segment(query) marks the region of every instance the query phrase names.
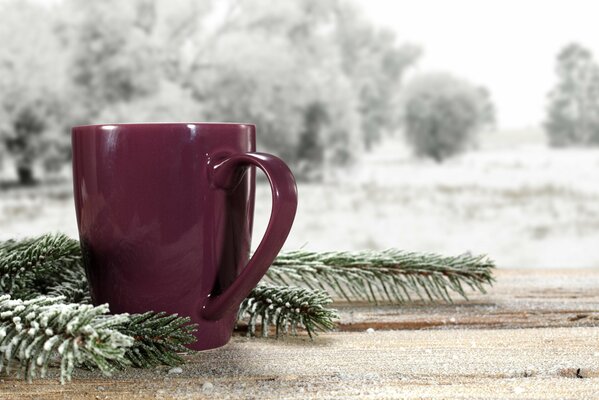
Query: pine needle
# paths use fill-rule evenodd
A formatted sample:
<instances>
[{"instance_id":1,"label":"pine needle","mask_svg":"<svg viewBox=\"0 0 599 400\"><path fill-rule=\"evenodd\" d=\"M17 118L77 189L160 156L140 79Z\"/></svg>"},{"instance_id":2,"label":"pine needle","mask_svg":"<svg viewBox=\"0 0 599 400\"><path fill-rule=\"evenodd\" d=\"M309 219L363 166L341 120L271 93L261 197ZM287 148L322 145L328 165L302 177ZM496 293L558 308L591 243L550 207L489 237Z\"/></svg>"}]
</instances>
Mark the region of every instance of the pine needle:
<instances>
[{"instance_id":1,"label":"pine needle","mask_svg":"<svg viewBox=\"0 0 599 400\"><path fill-rule=\"evenodd\" d=\"M190 323L190 317L181 317L164 313L147 312L142 314L135 314L130 316L118 330L122 333L132 337L134 341L133 345L127 350L125 357L134 367L147 368L160 365L176 366L182 364L184 360L179 353L187 353L191 351L184 345L194 343L197 339L193 334L197 329L197 325Z\"/></svg>"},{"instance_id":2,"label":"pine needle","mask_svg":"<svg viewBox=\"0 0 599 400\"><path fill-rule=\"evenodd\" d=\"M16 364L30 381L39 373L43 376L52 360L60 360L61 382L70 380L75 366L82 365L96 367L108 374L116 368L126 366L149 367L157 365L176 365L184 361L179 352L188 351L185 345L195 341L194 327L188 318L152 312L135 315L107 315L108 306L91 307L89 292L78 241L62 235L45 235L38 238L16 241L0 242L0 372ZM238 322L247 321L248 335L255 336L258 324L262 326L262 336L267 336L270 327L274 325L276 337L288 333L295 334L300 327L305 329L310 337L320 331L332 331L338 313L328 307L332 301L329 292L348 300L405 302L414 298L451 301L451 292L466 297L466 288L485 292L485 286L493 283L494 263L485 256L442 257L438 255L411 253L393 249L380 252L335 252L319 253L304 251L287 252L278 256L264 279L272 284L260 284L241 304L238 315Z\"/></svg>"},{"instance_id":3,"label":"pine needle","mask_svg":"<svg viewBox=\"0 0 599 400\"><path fill-rule=\"evenodd\" d=\"M38 375L44 377L51 361L57 356L60 360L60 382L70 381L75 366L84 364L96 367L108 375L114 370L113 363L126 362L125 351L134 344L134 339L118 331L118 327L127 321L128 315L124 314L118 315L104 316L108 311L108 305L96 306L80 304L65 304L61 297L53 298L44 296L29 300L11 299L10 295L2 295L0 299L0 371L5 370L8 374L12 364L17 364L21 373L30 381Z\"/></svg>"},{"instance_id":4,"label":"pine needle","mask_svg":"<svg viewBox=\"0 0 599 400\"><path fill-rule=\"evenodd\" d=\"M363 300L371 302L386 301L400 303L411 300L414 296L420 299L433 301L438 300L452 302L450 292L454 292L467 299L465 287L485 293L485 286L493 283L494 263L485 256L474 256L466 254L455 257L446 257L438 255L407 252L394 249L384 251L340 252L329 252L321 253L305 251L294 251L279 255L267 273L266 280L279 285L297 284L329 291L346 300Z\"/></svg>"},{"instance_id":5,"label":"pine needle","mask_svg":"<svg viewBox=\"0 0 599 400\"><path fill-rule=\"evenodd\" d=\"M0 243L0 293L8 293L17 298L23 299L34 297L39 294L47 294L48 288L61 284L62 272L66 270L70 270L77 266L81 265L81 250L78 242L62 234L49 234L34 238L26 239L19 241L11 240Z\"/></svg>"},{"instance_id":6,"label":"pine needle","mask_svg":"<svg viewBox=\"0 0 599 400\"><path fill-rule=\"evenodd\" d=\"M276 337L288 332L290 327L292 333L296 332L298 326L303 327L311 338L318 331L330 331L335 327L334 320L339 318L335 310L326 307L333 301L326 292L318 290L308 290L304 288L284 286L275 286L259 284L241 304L238 314L238 322L248 318L248 336L256 336L256 327L259 321L262 327L262 337L266 337L270 326L274 325Z\"/></svg>"}]
</instances>

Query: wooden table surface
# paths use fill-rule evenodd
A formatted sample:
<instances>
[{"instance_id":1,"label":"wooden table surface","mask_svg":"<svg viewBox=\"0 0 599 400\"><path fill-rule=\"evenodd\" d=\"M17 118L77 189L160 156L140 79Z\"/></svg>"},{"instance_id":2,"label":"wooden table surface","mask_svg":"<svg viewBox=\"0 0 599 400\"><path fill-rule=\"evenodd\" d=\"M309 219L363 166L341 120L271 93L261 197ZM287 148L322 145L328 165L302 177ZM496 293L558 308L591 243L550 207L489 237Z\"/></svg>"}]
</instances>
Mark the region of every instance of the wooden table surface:
<instances>
[{"instance_id":1,"label":"wooden table surface","mask_svg":"<svg viewBox=\"0 0 599 400\"><path fill-rule=\"evenodd\" d=\"M341 316L338 332L319 335L313 342L304 336L284 339L248 339L238 334L226 347L191 355L180 373L169 373L167 367L148 370L128 370L108 379L95 372L79 370L71 384L61 385L53 378L24 383L13 376L4 376L0 382L0 399L49 399L220 398L276 399L311 398L527 398L599 398L599 270L499 270L496 285L485 295L474 294L468 302L460 300L448 305L413 304L399 306L337 303Z\"/></svg>"}]
</instances>

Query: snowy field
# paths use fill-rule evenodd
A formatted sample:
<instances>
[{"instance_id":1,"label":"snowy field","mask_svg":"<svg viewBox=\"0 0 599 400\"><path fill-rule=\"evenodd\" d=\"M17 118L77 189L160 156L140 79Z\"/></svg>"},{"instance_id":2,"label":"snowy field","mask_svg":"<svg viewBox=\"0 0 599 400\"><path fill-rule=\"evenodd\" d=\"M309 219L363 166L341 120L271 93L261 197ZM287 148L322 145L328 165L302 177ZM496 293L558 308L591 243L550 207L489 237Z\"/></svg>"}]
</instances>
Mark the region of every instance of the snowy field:
<instances>
[{"instance_id":1,"label":"snowy field","mask_svg":"<svg viewBox=\"0 0 599 400\"><path fill-rule=\"evenodd\" d=\"M525 140L506 134L485 139L478 150L439 164L413 158L399 140L388 141L363 159L353 168L328 179L328 184L303 184L299 186L300 204L296 222L286 245L287 249L339 250L378 249L397 247L408 250L444 253L449 255L467 252L489 254L501 267L524 268L554 268L599 267L599 150L572 149L554 150L546 148L536 135ZM0 239L35 235L50 231L60 231L76 237L76 226L69 183L36 191L13 188L0 193ZM270 194L266 186L260 185L257 195L255 236L254 245L261 236L269 213ZM517 139L518 146L510 142Z\"/></svg>"}]
</instances>

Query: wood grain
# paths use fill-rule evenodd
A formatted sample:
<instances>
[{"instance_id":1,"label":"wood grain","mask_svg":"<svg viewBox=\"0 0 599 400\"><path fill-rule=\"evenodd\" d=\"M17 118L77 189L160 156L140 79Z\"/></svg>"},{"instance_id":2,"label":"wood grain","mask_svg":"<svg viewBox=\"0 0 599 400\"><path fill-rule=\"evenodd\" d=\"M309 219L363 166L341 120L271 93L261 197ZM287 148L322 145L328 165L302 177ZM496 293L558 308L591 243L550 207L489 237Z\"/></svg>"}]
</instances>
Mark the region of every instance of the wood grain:
<instances>
[{"instance_id":1,"label":"wood grain","mask_svg":"<svg viewBox=\"0 0 599 400\"><path fill-rule=\"evenodd\" d=\"M498 281L487 295L473 295L470 302L458 300L452 305L408 304L401 306L338 303L342 315L339 332L321 335L313 342L304 336L282 340L266 339L250 339L237 335L228 346L190 356L181 374L168 373L168 367L149 370L127 370L112 378L105 378L95 372L79 370L72 384L61 386L54 377L28 384L11 375L0 380L0 399L25 399L242 398L271 399L285 398L599 398L599 270L594 270L498 271ZM374 334L364 332L369 327L375 328Z\"/></svg>"}]
</instances>

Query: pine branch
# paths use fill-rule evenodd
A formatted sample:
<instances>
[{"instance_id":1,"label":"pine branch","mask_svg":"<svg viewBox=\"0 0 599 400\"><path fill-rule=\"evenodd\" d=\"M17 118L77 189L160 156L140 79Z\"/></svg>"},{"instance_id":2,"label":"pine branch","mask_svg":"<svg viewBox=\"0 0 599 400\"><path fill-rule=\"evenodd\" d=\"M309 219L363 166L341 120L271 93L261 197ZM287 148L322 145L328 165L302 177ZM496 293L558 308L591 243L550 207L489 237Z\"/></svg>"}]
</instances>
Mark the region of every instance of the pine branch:
<instances>
[{"instance_id":1,"label":"pine branch","mask_svg":"<svg viewBox=\"0 0 599 400\"><path fill-rule=\"evenodd\" d=\"M75 264L70 267L73 269L65 269L59 272L56 278L59 282L47 288L46 292L48 296L55 297L62 296L65 300L65 302L72 303L91 304L91 297L87 280L83 266L80 264ZM37 291L35 295L42 295L41 291Z\"/></svg>"},{"instance_id":2,"label":"pine branch","mask_svg":"<svg viewBox=\"0 0 599 400\"><path fill-rule=\"evenodd\" d=\"M134 339L120 332L117 328L127 322L128 315L102 316L108 312L108 305L95 307L88 305L62 303L63 298L40 297L25 301L16 299L12 300L9 295L2 295L0 299L0 371L5 370L8 374L12 363L18 363L20 369L28 380L32 380L39 372L43 378L46 374L48 366L55 355L60 358L60 378L62 383L70 380L75 366L85 364L99 368L103 373L108 374L114 369L114 364L126 363L125 353L127 349L133 345Z\"/></svg>"},{"instance_id":3,"label":"pine branch","mask_svg":"<svg viewBox=\"0 0 599 400\"><path fill-rule=\"evenodd\" d=\"M60 359L61 382L70 381L75 366L86 366L100 369L104 373L109 375L114 369L129 366L146 368L158 365L179 365L184 361L178 352L190 352L184 345L196 341L194 333L196 326L189 324L190 319L162 313L156 313L108 315L108 305L95 306L83 304L63 303L64 298L42 296L28 300L11 300L9 295L0 296L0 372L4 369L9 373L11 364L18 364L20 372L24 372L27 379L31 380L37 376L39 368L40 376L45 377L49 363L55 359Z\"/></svg>"},{"instance_id":4,"label":"pine branch","mask_svg":"<svg viewBox=\"0 0 599 400\"><path fill-rule=\"evenodd\" d=\"M184 345L193 343L197 340L193 334L197 326L191 323L190 318L162 313L147 312L142 314L132 314L123 325L118 328L120 332L134 338L133 346L127 350L126 357L134 367L147 368L159 365L165 365L174 366L183 363L183 358L177 353L184 353L190 350ZM49 289L49 295L63 296L67 302L82 303L92 303L84 270L81 265L77 265L71 270L65 270L62 274L62 283Z\"/></svg>"},{"instance_id":5,"label":"pine branch","mask_svg":"<svg viewBox=\"0 0 599 400\"><path fill-rule=\"evenodd\" d=\"M147 313L131 315L127 321L119 328L120 332L133 338L134 342L125 355L127 359L134 367L147 368L160 365L176 366L182 364L184 360L179 353L188 353L189 349L184 345L194 343L197 339L193 334L198 326L190 323L190 318L162 313L147 312Z\"/></svg>"},{"instance_id":6,"label":"pine branch","mask_svg":"<svg viewBox=\"0 0 599 400\"><path fill-rule=\"evenodd\" d=\"M0 292L23 298L39 297L24 301L0 297L0 357L3 362L18 362L30 380L36 375L36 367L44 374L52 354L61 360L61 381L68 380L75 365L96 366L107 374L114 368L129 365L144 367L161 364L175 365L183 361L178 352L188 350L183 346L195 340L189 319L163 314L148 313L130 316L108 316L106 306L94 307L82 304L61 304L61 300L86 304L90 299L78 242L63 235L46 235L38 238L0 243ZM465 287L485 292L484 286L492 284L494 264L487 257L465 255L454 257L402 252L394 249L381 252L340 252L318 253L299 251L282 254L275 261L264 279L283 286L259 285L241 305L238 316L240 320L248 316L248 335L255 335L257 323L262 323L262 336L266 336L270 326L275 325L276 336L289 331L294 334L299 326L305 328L311 337L315 332L333 330L336 311L326 307L332 302L326 290L350 300L358 299L376 302L383 299L395 302L410 300L415 295L422 299L451 301L450 290L466 297ZM47 294L64 296L48 299ZM289 287L291 283L308 287ZM53 324L49 331L46 324Z\"/></svg>"},{"instance_id":7,"label":"pine branch","mask_svg":"<svg viewBox=\"0 0 599 400\"><path fill-rule=\"evenodd\" d=\"M292 334L296 334L297 326L305 328L310 337L318 331L331 331L335 325L333 320L339 318L335 310L325 307L333 301L326 292L317 290L309 290L297 287L281 286L274 286L259 284L241 304L238 314L238 322L248 317L248 336L255 336L257 323L259 318L262 326L262 336L267 337L269 326L274 325L276 330L276 338L280 335L282 331L287 334L290 326Z\"/></svg>"},{"instance_id":8,"label":"pine branch","mask_svg":"<svg viewBox=\"0 0 599 400\"><path fill-rule=\"evenodd\" d=\"M83 305L91 302L87 281L81 260L79 242L62 235L45 235L38 238L0 243L0 271L2 278L0 282L0 294L4 292L27 299L35 305L47 301L53 312L60 310L72 318L86 318L86 313L95 313L94 323L109 323L112 330L130 339L131 344L124 353L124 357L97 359L91 362L85 358L73 363L90 367L98 367L106 373L115 368L130 365L138 367L149 367L161 364L168 365L177 365L183 362L180 352L190 352L184 345L196 341L193 332L197 326L189 324L190 320L173 315L149 312L141 315L119 316L119 321L115 321L113 316L102 315L109 311L107 306L94 307ZM26 368L28 380L35 376L35 364L18 354L6 353L0 345L0 353L7 361L11 357L19 359L22 367ZM70 379L72 369L61 368L61 381ZM12 300L4 306L20 309L19 300ZM35 358L38 348L32 348L31 359ZM59 359L65 360L64 355L58 354ZM46 363L43 367L44 374L47 367Z\"/></svg>"},{"instance_id":9,"label":"pine branch","mask_svg":"<svg viewBox=\"0 0 599 400\"><path fill-rule=\"evenodd\" d=\"M22 299L34 297L38 294L46 294L49 288L60 285L63 271L72 269L81 263L81 252L78 241L69 238L61 234L52 234L39 237L17 241L11 240L0 243L0 293L10 294L14 297Z\"/></svg>"},{"instance_id":10,"label":"pine branch","mask_svg":"<svg viewBox=\"0 0 599 400\"><path fill-rule=\"evenodd\" d=\"M494 280L493 275L494 263L485 256L462 255L455 257L445 257L433 254L421 254L391 249L386 251L340 252L319 253L306 251L295 251L279 255L267 273L266 280L282 286L293 284L330 291L350 301L354 299L376 302L383 299L398 303L413 299L414 295L423 300L442 300L451 302L450 290L467 299L464 286L485 293L485 285L491 285Z\"/></svg>"}]
</instances>

